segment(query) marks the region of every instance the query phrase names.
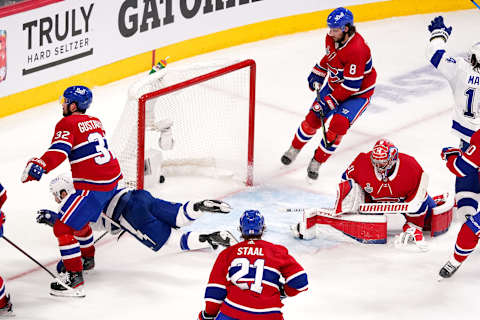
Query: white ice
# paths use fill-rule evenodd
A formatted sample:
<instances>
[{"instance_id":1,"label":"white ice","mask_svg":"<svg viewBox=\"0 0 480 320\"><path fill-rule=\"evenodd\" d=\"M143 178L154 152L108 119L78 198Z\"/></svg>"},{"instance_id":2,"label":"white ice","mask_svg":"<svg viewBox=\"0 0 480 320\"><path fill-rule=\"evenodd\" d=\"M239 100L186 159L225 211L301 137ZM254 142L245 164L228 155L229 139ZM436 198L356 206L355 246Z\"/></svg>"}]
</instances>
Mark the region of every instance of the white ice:
<instances>
[{"instance_id":1,"label":"white ice","mask_svg":"<svg viewBox=\"0 0 480 320\"><path fill-rule=\"evenodd\" d=\"M479 256L474 252L453 278L440 283L435 280L439 270L451 254L462 219L457 219L446 234L434 239L426 237L431 249L428 253L405 252L393 247L392 241L403 220L398 217L389 217L389 237L387 245L362 245L333 233L312 241L298 241L291 237L288 226L299 219L298 215L279 213L277 207L332 206L340 175L358 153L368 151L379 137L387 137L396 143L400 151L415 156L430 177L429 193L433 195L453 189L454 178L439 157L442 146L457 146L458 142L450 133L450 112L453 102L447 82L438 75L425 59L424 53L428 37L426 27L435 14L427 14L357 24L359 31L369 42L378 76L377 88L371 105L346 136L336 154L321 168L319 181L313 185L306 184L306 168L319 137L307 145L291 168L282 168L279 159L290 143L294 133L315 96L307 88L306 79L313 65L323 54L325 29L274 38L227 49L182 61L178 64L222 58L254 58L258 65L257 105L255 152L256 165L254 189L226 179L217 182L207 178L174 177L151 192L171 201L184 201L191 198L222 197L236 208L229 216L206 215L189 229L209 231L225 227L236 232L239 215L246 209L259 208L265 216L268 229L265 239L286 245L309 274L310 290L296 297L285 300L284 314L286 319L463 319L474 317L480 283ZM100 241L97 250L95 271L85 276L87 297L83 299L54 298L48 295L50 276L5 242L0 240L1 274L7 280L7 291L11 294L17 319L194 319L203 307L204 289L217 252L203 251L161 256L144 247L133 239L126 236L118 242L112 238ZM59 256L56 241L50 229L35 222L35 211L41 208L55 208L47 186L55 171L37 183L20 184L22 169L30 157L41 155L49 145L54 126L61 116L59 103L50 103L0 120L1 159L0 180L7 190L5 235L53 270ZM126 89L139 75L94 89L94 103L88 112L102 119L108 133L113 131L126 98ZM449 47L454 54L464 55L480 28L479 11L470 10L444 13L447 24L454 25ZM68 165L62 165L56 172L68 171Z\"/></svg>"}]
</instances>

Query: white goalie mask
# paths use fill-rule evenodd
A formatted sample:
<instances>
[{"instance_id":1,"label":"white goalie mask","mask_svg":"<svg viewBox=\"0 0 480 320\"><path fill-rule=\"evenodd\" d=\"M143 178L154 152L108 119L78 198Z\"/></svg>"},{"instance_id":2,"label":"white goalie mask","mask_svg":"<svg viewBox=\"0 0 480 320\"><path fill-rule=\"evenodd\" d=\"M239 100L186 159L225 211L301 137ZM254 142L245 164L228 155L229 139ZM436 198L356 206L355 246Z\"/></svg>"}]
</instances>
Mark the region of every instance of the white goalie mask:
<instances>
[{"instance_id":1,"label":"white goalie mask","mask_svg":"<svg viewBox=\"0 0 480 320\"><path fill-rule=\"evenodd\" d=\"M75 192L75 190L73 184L73 180L69 177L65 175L60 175L55 178L51 180L49 185L50 191L54 195L56 199L62 200L62 192L66 192L67 194L71 194Z\"/></svg>"},{"instance_id":2,"label":"white goalie mask","mask_svg":"<svg viewBox=\"0 0 480 320\"><path fill-rule=\"evenodd\" d=\"M476 68L480 73L480 42L475 42L470 48L468 54L469 60L473 67Z\"/></svg>"}]
</instances>

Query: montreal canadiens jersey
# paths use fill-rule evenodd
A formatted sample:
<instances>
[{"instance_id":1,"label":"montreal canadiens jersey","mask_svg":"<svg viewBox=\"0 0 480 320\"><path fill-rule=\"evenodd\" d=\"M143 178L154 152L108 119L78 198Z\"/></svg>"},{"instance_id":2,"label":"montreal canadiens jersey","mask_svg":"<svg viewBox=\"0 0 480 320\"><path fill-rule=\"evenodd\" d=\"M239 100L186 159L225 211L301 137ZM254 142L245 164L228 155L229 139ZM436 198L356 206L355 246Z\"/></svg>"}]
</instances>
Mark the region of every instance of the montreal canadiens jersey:
<instances>
[{"instance_id":1,"label":"montreal canadiens jersey","mask_svg":"<svg viewBox=\"0 0 480 320\"><path fill-rule=\"evenodd\" d=\"M475 132L472 136L470 141L470 145L465 152L463 152L461 156L457 157L449 157L447 162L447 166L450 170L454 174L459 177L464 177L468 175L473 175L478 176L478 172L480 165L480 130Z\"/></svg>"},{"instance_id":2,"label":"montreal canadiens jersey","mask_svg":"<svg viewBox=\"0 0 480 320\"><path fill-rule=\"evenodd\" d=\"M360 153L352 163L342 175L342 180L353 179L365 191L366 197L365 202L407 202L413 199L417 193L423 173L423 169L414 158L403 153L399 153L398 160L393 172L387 179L387 181L383 181L381 176L375 171L371 161L371 151L367 153Z\"/></svg>"},{"instance_id":3,"label":"montreal canadiens jersey","mask_svg":"<svg viewBox=\"0 0 480 320\"><path fill-rule=\"evenodd\" d=\"M222 251L217 258L211 273L205 294L206 307L205 312L214 316L220 311L226 315L238 320L283 319L281 311L282 304L279 289L283 281L286 295L293 296L308 289L308 280L305 271L295 259L290 255L285 247L262 240L245 240Z\"/></svg>"},{"instance_id":4,"label":"montreal canadiens jersey","mask_svg":"<svg viewBox=\"0 0 480 320\"><path fill-rule=\"evenodd\" d=\"M354 33L341 48L328 34L326 37L326 54L319 63L321 70L328 73L328 85L332 91L332 95L338 102L342 102L351 96L366 98L372 97L376 80L376 71L373 66L372 58L370 49L360 34Z\"/></svg>"},{"instance_id":5,"label":"montreal canadiens jersey","mask_svg":"<svg viewBox=\"0 0 480 320\"><path fill-rule=\"evenodd\" d=\"M451 57L445 49L446 44L441 38L435 38L430 43L427 52L427 56L432 65L447 79L452 90L455 104L452 117L452 132L461 139L469 143L470 139L474 132L480 129L480 73L474 71L473 66L462 57Z\"/></svg>"},{"instance_id":6,"label":"montreal canadiens jersey","mask_svg":"<svg viewBox=\"0 0 480 320\"><path fill-rule=\"evenodd\" d=\"M79 115L76 114L64 117L57 123L51 145L45 154L41 158L46 164L46 171L49 172L58 166L68 157L70 162L73 181L75 189L80 190L109 191L115 188L122 175L118 161L109 149L102 124L98 118L83 114Z\"/></svg>"},{"instance_id":7,"label":"montreal canadiens jersey","mask_svg":"<svg viewBox=\"0 0 480 320\"><path fill-rule=\"evenodd\" d=\"M7 198L6 190L0 183L0 210Z\"/></svg>"}]
</instances>

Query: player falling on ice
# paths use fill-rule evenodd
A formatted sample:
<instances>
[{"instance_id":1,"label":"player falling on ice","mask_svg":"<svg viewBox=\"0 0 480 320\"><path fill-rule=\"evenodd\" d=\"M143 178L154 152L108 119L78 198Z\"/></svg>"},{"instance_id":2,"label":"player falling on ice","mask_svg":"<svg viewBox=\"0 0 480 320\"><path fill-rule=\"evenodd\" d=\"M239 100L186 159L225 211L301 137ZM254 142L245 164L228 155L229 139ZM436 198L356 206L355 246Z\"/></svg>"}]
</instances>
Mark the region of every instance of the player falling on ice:
<instances>
[{"instance_id":1,"label":"player falling on ice","mask_svg":"<svg viewBox=\"0 0 480 320\"><path fill-rule=\"evenodd\" d=\"M4 279L0 275L0 317L13 316L13 306L10 300L10 296L6 292L5 283ZM0 183L0 209L6 201L7 197L6 191ZM3 235L3 225L5 221L5 217L4 212L0 210L0 239Z\"/></svg>"},{"instance_id":2,"label":"player falling on ice","mask_svg":"<svg viewBox=\"0 0 480 320\"><path fill-rule=\"evenodd\" d=\"M327 24L330 29L326 37L326 53L319 63L315 65L308 78L309 87L312 91L323 85L305 118L300 125L294 137L290 147L281 158L282 164L287 165L293 162L306 143L311 140L317 131L330 118L330 123L327 130L323 128L324 135L307 169L308 178L317 180L320 166L335 152L343 137L351 126L366 109L374 90L376 78L376 72L373 66L370 49L353 24L353 13L349 10L341 7L332 11L327 18ZM328 76L327 84L323 81Z\"/></svg>"},{"instance_id":3,"label":"player falling on ice","mask_svg":"<svg viewBox=\"0 0 480 320\"><path fill-rule=\"evenodd\" d=\"M435 197L434 201L427 192L428 177L416 160L407 154L400 153L395 145L387 139L380 139L375 144L372 150L366 153L360 153L342 175L342 180L338 188L337 199L333 215L339 215L346 212L357 212L360 203L379 203L390 202L394 203L409 202L419 204L410 212L403 212L407 222L402 226L403 231L396 239L394 244L398 247L408 247L411 243L423 251L429 249L424 239L423 230L426 221L430 221L433 208L439 203L444 202L444 196ZM295 237L305 239L313 238L314 229L308 230L304 221L291 227Z\"/></svg>"},{"instance_id":4,"label":"player falling on ice","mask_svg":"<svg viewBox=\"0 0 480 320\"><path fill-rule=\"evenodd\" d=\"M217 200L189 201L185 203L178 203L166 201L153 197L147 190L118 189L112 197L108 200L98 221L92 225L95 229L106 230L112 234L121 236L123 232L128 232L144 245L156 252L167 253L211 248L215 249L219 246L227 247L236 242L232 235L227 231L217 231L212 233L184 232L178 228L189 225L198 219L206 212L224 214L228 214L231 209L227 203ZM75 192L71 178L62 175L52 180L50 184L50 189L56 199L62 200ZM38 210L37 222L53 226L57 220L61 219L62 214L46 209ZM78 240L82 246L87 248L93 245L93 235ZM61 261L57 267L57 272L64 272L64 267Z\"/></svg>"},{"instance_id":5,"label":"player falling on ice","mask_svg":"<svg viewBox=\"0 0 480 320\"><path fill-rule=\"evenodd\" d=\"M474 250L478 242L480 234L480 211L467 218L466 222L462 226L458 234L453 254L447 262L441 269L439 274L443 278L447 278L451 277ZM480 154L480 129L471 136L469 148L464 152L457 148L446 147L442 151L442 159L446 160L448 169L458 177L466 177L472 180L479 180Z\"/></svg>"},{"instance_id":6,"label":"player falling on ice","mask_svg":"<svg viewBox=\"0 0 480 320\"><path fill-rule=\"evenodd\" d=\"M430 62L448 81L452 90L454 101L454 106L452 116L452 131L460 140L460 149L465 152L470 144L471 137L476 131L480 129L480 42L477 42L470 47L467 61L462 57L452 57L446 50L446 43L452 31L452 27L446 27L442 15L433 19L428 27L430 34L430 40L427 52L427 56ZM477 177L472 175L468 176L457 176L455 183L455 198L457 205L457 215L468 217L477 213L479 208L478 204L480 200L480 183Z\"/></svg>"},{"instance_id":7,"label":"player falling on ice","mask_svg":"<svg viewBox=\"0 0 480 320\"><path fill-rule=\"evenodd\" d=\"M281 297L290 297L308 289L308 281L306 273L302 267L288 252L284 246L274 244L261 239L265 228L264 223L264 217L256 210L248 210L243 213L240 219L240 230L242 234L243 241L222 251L217 258L211 272L205 294L205 310L200 312L198 316L198 320L271 320L283 319L281 311L282 304Z\"/></svg>"},{"instance_id":8,"label":"player falling on ice","mask_svg":"<svg viewBox=\"0 0 480 320\"><path fill-rule=\"evenodd\" d=\"M48 173L57 167L67 158L70 163L74 186L76 191L65 200L60 210L62 217L56 221L53 227L54 234L58 241L60 253L68 275L66 282L68 289L57 282L51 283L51 294L57 296L66 296L81 297L85 296L84 289L83 268L80 245L75 236L75 232L82 230L90 222L97 221L103 208L116 192L118 181L123 178L118 161L109 150L103 125L98 118L84 114L92 103L92 92L86 86L73 86L66 89L60 98L64 117L57 123L51 145L41 158L33 158L28 162L21 178L23 183L34 180L40 180L44 172Z\"/></svg>"}]
</instances>

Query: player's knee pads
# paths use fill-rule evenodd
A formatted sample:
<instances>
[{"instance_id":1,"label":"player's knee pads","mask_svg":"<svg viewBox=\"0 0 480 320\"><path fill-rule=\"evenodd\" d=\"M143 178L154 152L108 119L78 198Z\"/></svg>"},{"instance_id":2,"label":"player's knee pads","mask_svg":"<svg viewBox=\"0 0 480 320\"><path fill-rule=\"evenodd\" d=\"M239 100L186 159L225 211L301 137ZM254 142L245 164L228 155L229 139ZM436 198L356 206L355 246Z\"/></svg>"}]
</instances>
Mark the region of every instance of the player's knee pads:
<instances>
[{"instance_id":1,"label":"player's knee pads","mask_svg":"<svg viewBox=\"0 0 480 320\"><path fill-rule=\"evenodd\" d=\"M336 114L332 117L327 133L326 134L327 139L329 142L334 141L334 144L339 144L341 140L348 130L350 126L350 122L349 121L346 117Z\"/></svg>"},{"instance_id":2,"label":"player's knee pads","mask_svg":"<svg viewBox=\"0 0 480 320\"><path fill-rule=\"evenodd\" d=\"M322 123L320 119L313 111L309 111L309 112L302 123L304 122L309 125L312 129L316 130L320 128Z\"/></svg>"},{"instance_id":3,"label":"player's knee pads","mask_svg":"<svg viewBox=\"0 0 480 320\"><path fill-rule=\"evenodd\" d=\"M303 132L307 135L314 135L316 133L317 129L311 126L307 121L308 120L303 120L300 126L300 127Z\"/></svg>"},{"instance_id":4,"label":"player's knee pads","mask_svg":"<svg viewBox=\"0 0 480 320\"><path fill-rule=\"evenodd\" d=\"M82 237L87 237L91 235L93 233L91 228L89 224L87 224L80 230L75 232L75 236Z\"/></svg>"},{"instance_id":5,"label":"player's knee pads","mask_svg":"<svg viewBox=\"0 0 480 320\"><path fill-rule=\"evenodd\" d=\"M71 227L65 224L59 220L57 220L54 225L53 228L54 235L58 238L59 238L66 235L71 236L72 239L74 239L73 237L75 230Z\"/></svg>"}]
</instances>

